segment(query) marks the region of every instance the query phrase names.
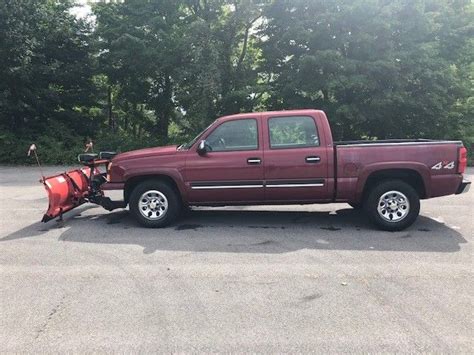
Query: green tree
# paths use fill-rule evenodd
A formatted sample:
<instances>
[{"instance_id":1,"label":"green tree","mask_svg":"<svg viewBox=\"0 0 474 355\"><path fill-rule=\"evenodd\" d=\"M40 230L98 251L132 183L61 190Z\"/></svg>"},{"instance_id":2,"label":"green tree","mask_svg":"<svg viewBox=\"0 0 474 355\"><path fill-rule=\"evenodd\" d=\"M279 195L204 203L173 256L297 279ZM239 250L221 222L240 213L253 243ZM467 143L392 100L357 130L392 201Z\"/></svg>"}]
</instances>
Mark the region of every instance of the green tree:
<instances>
[{"instance_id":1,"label":"green tree","mask_svg":"<svg viewBox=\"0 0 474 355\"><path fill-rule=\"evenodd\" d=\"M22 142L43 137L48 134L55 141L64 137L85 135L96 125L89 117L87 109L93 105L94 86L92 81L93 69L93 61L89 44L90 29L87 24L74 18L69 12L72 5L69 1L58 2L54 1L39 2L30 0L4 0L0 4L0 138L3 144L2 154L6 157L18 156L18 150L12 151L17 145L19 138ZM66 146L75 144L75 139L63 139ZM26 143L20 148L23 156ZM58 148L52 141L51 146Z\"/></svg>"},{"instance_id":2,"label":"green tree","mask_svg":"<svg viewBox=\"0 0 474 355\"><path fill-rule=\"evenodd\" d=\"M257 1L227 1L212 0L208 1L184 1L183 10L185 15L186 27L183 31L183 48L185 48L182 67L177 78L178 83L177 96L178 104L185 113L179 123L186 129L194 132L201 129L218 116L245 111L252 111L258 104L257 88L258 84L258 64L260 51L257 45L258 37L255 29L262 17L263 4Z\"/></svg>"},{"instance_id":3,"label":"green tree","mask_svg":"<svg viewBox=\"0 0 474 355\"><path fill-rule=\"evenodd\" d=\"M452 25L462 17L467 17L470 5L465 2L456 2L456 10L452 9L453 1L395 1L375 0L283 1L279 0L268 8L265 14L268 21L261 34L263 39L262 45L265 63L262 69L271 80L271 89L267 103L272 108L316 107L326 110L330 117L336 138L341 139L365 137L387 138L394 137L443 137L447 132L446 127L454 128L460 126L461 118L450 114L456 102L468 96L461 72L455 67L455 59L469 37L465 34L456 36L457 43L448 49L449 38L459 27ZM443 16L447 13L451 15L449 19ZM472 51L468 56L472 59Z\"/></svg>"},{"instance_id":4,"label":"green tree","mask_svg":"<svg viewBox=\"0 0 474 355\"><path fill-rule=\"evenodd\" d=\"M3 0L0 6L0 162L23 162L25 147L32 141L38 142L48 162L70 162L88 136L95 139L98 148L125 150L164 143L180 143L221 115L267 109L318 108L327 111L336 139L411 137L461 138L470 146L474 140L474 7L471 0L262 0L127 0L96 3L93 7L95 18L88 22L70 14L75 0Z\"/></svg>"},{"instance_id":5,"label":"green tree","mask_svg":"<svg viewBox=\"0 0 474 355\"><path fill-rule=\"evenodd\" d=\"M169 123L174 116L175 108L173 97L173 77L179 67L180 56L179 4L175 2L156 0L151 1L130 1L112 4L100 3L93 8L97 18L97 28L96 33L99 43L101 69L107 76L110 85L116 88L116 103L125 111L126 119L122 124L128 129L129 122L138 123L151 133L160 137L162 141L167 141ZM152 122L146 119L151 117L144 112L149 109L153 113Z\"/></svg>"}]
</instances>

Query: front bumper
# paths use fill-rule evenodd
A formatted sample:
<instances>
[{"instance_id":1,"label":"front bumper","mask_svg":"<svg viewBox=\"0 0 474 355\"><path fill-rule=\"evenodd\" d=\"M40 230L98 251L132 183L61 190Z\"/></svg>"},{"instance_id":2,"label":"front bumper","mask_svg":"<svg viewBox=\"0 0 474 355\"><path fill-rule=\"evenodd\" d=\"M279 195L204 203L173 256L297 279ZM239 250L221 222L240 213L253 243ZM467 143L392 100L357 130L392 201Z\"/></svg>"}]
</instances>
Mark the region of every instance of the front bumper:
<instances>
[{"instance_id":1,"label":"front bumper","mask_svg":"<svg viewBox=\"0 0 474 355\"><path fill-rule=\"evenodd\" d=\"M456 194L468 193L466 192L468 192L470 188L471 182L466 180L463 180L459 186L456 192Z\"/></svg>"}]
</instances>

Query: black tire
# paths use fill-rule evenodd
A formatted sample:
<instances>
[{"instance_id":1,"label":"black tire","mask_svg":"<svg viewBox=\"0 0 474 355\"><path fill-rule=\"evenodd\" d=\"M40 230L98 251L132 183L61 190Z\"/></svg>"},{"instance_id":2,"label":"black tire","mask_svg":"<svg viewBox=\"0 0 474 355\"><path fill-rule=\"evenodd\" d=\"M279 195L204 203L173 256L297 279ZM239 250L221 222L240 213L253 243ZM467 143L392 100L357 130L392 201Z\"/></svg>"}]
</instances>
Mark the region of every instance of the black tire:
<instances>
[{"instance_id":1,"label":"black tire","mask_svg":"<svg viewBox=\"0 0 474 355\"><path fill-rule=\"evenodd\" d=\"M143 226L149 228L160 228L165 227L174 222L179 215L182 203L179 195L172 186L165 182L160 180L146 180L135 187L132 192L129 201L129 207L132 214L137 221ZM166 210L162 211L158 208L151 208L149 204L144 206L143 214L140 210L140 202L145 201L154 202L147 200L153 198L166 200ZM140 200L145 193L155 191L154 195L150 195L144 200ZM145 217L146 211L150 213L149 218ZM161 216L157 216L160 212Z\"/></svg>"},{"instance_id":2,"label":"black tire","mask_svg":"<svg viewBox=\"0 0 474 355\"><path fill-rule=\"evenodd\" d=\"M399 231L411 226L419 215L420 205L419 195L416 190L410 185L400 180L386 180L379 183L370 190L364 205L364 209L371 222L383 230L390 231ZM384 208L384 206L389 206L388 200L395 204L396 196L401 197L401 201L404 200L402 195L404 195L408 201L408 204L404 203L400 203L400 207L393 212L391 208ZM378 209L379 205L381 210L380 214ZM391 195L390 192L396 192ZM395 193L401 193L399 196ZM387 220L393 218L392 221ZM385 197L389 199L381 198ZM395 219L400 218L400 220Z\"/></svg>"}]
</instances>

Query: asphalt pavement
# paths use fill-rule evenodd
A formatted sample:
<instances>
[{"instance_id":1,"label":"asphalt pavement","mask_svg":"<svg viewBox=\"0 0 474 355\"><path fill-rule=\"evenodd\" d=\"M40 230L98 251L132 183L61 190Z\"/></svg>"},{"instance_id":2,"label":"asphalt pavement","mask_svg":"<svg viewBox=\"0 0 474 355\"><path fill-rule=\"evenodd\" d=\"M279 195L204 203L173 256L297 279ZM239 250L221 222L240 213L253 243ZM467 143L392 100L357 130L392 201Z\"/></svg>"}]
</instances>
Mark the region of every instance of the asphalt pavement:
<instances>
[{"instance_id":1,"label":"asphalt pavement","mask_svg":"<svg viewBox=\"0 0 474 355\"><path fill-rule=\"evenodd\" d=\"M474 188L466 194L422 201L420 217L414 225L402 232L380 232L367 223L363 215L344 204L297 206L206 208L195 209L172 227L156 230L140 228L126 211L108 212L97 206L84 205L67 214L63 222L39 223L47 207L46 193L39 181L39 170L33 167L0 167L0 352L249 352L273 353L318 352L428 352L472 353L474 348L473 299ZM47 167L46 174L63 171L63 167ZM467 178L474 181L474 169L469 168Z\"/></svg>"}]
</instances>

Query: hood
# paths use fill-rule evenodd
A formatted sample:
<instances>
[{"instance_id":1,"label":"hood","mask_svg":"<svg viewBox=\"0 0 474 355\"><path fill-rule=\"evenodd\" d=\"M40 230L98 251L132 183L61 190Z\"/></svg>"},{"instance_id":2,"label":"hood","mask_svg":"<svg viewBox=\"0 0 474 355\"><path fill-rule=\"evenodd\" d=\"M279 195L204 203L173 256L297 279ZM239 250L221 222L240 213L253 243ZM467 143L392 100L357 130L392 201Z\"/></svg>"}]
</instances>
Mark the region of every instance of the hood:
<instances>
[{"instance_id":1,"label":"hood","mask_svg":"<svg viewBox=\"0 0 474 355\"><path fill-rule=\"evenodd\" d=\"M171 145L173 146L157 147L135 150L119 154L112 160L115 162L119 162L124 160L135 159L153 156L159 156L172 155L176 154L177 149L177 145Z\"/></svg>"}]
</instances>

